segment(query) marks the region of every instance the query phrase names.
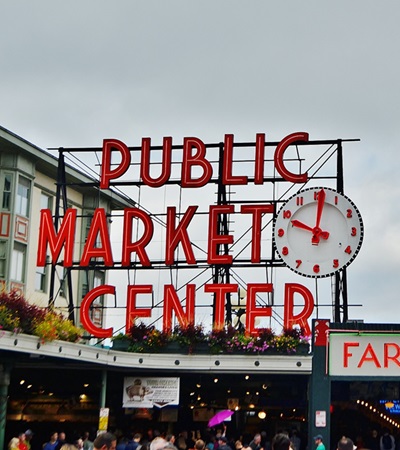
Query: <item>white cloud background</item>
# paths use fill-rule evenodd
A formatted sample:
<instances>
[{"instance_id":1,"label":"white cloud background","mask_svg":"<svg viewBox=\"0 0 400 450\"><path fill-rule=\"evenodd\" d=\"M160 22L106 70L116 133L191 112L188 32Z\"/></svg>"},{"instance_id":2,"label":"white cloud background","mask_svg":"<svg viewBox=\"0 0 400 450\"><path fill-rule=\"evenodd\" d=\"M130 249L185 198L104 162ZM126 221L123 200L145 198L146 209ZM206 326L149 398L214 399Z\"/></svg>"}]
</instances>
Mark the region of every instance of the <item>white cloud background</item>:
<instances>
[{"instance_id":1,"label":"white cloud background","mask_svg":"<svg viewBox=\"0 0 400 450\"><path fill-rule=\"evenodd\" d=\"M330 4L318 0L273 2L268 0L239 1L135 0L69 0L5 0L1 7L0 47L0 124L42 148L100 146L104 137L115 137L131 145L139 145L143 136L151 136L153 143L161 143L162 136L171 136L179 143L184 136L198 136L205 142L220 142L225 133L234 133L236 140L253 141L257 132L265 132L269 140L277 141L293 131L307 131L312 139L361 138L361 142L344 146L345 192L358 206L365 221L365 240L359 256L348 270L349 302L364 305L350 315L371 322L398 322L400 284L400 219L398 174L400 167L399 143L400 133L400 93L399 32L400 6L399 1L339 0Z\"/></svg>"}]
</instances>

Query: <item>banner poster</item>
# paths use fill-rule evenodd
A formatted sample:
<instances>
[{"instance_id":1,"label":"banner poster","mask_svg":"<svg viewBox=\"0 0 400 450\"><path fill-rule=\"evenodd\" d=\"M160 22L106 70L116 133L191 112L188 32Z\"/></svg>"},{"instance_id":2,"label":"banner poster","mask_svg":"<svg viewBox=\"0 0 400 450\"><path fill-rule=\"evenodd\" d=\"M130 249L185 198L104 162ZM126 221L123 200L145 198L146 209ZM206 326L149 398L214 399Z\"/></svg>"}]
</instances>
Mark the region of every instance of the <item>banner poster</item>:
<instances>
[{"instance_id":1,"label":"banner poster","mask_svg":"<svg viewBox=\"0 0 400 450\"><path fill-rule=\"evenodd\" d=\"M123 408L151 408L155 406L161 408L168 405L179 405L179 399L180 377L166 377L162 378L158 377L124 377L123 396Z\"/></svg>"}]
</instances>

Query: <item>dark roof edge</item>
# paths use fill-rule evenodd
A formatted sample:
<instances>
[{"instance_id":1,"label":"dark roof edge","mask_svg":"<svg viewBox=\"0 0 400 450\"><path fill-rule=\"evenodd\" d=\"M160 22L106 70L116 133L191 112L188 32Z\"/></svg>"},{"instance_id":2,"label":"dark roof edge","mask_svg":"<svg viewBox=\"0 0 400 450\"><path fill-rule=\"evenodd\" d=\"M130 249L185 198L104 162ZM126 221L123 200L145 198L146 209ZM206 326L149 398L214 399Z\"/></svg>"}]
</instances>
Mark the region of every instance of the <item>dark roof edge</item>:
<instances>
[{"instance_id":1,"label":"dark roof edge","mask_svg":"<svg viewBox=\"0 0 400 450\"><path fill-rule=\"evenodd\" d=\"M32 143L0 125L0 137L22 149L24 151L36 157L57 168L58 164L58 158ZM104 196L112 201L121 208L132 207L132 201L126 196L110 189L100 191ZM97 182L99 181L95 179L67 164L66 163L67 173L77 180L84 181L90 183Z\"/></svg>"}]
</instances>

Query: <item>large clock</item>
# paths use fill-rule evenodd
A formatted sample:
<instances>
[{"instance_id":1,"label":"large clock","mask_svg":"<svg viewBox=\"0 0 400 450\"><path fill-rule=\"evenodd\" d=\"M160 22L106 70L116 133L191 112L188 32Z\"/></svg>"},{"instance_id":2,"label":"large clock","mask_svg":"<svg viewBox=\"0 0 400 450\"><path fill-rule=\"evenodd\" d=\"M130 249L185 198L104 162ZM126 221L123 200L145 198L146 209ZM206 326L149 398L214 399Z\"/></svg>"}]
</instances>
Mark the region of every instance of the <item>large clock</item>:
<instances>
[{"instance_id":1,"label":"large clock","mask_svg":"<svg viewBox=\"0 0 400 450\"><path fill-rule=\"evenodd\" d=\"M273 234L274 244L277 252L287 266L296 273L308 277L327 277L349 265L356 257L362 244L364 232L362 219L359 211L352 201L345 196L332 189L319 187L306 189L298 192L287 200L278 212L274 224Z\"/></svg>"}]
</instances>

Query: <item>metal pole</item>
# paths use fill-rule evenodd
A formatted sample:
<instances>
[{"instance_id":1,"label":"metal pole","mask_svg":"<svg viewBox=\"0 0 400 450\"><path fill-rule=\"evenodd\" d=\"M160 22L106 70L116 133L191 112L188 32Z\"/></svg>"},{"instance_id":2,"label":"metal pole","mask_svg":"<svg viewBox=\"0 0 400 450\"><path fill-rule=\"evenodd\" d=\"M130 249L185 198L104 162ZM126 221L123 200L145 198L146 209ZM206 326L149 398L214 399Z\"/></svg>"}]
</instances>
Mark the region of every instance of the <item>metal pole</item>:
<instances>
[{"instance_id":1,"label":"metal pole","mask_svg":"<svg viewBox=\"0 0 400 450\"><path fill-rule=\"evenodd\" d=\"M5 432L6 424L7 408L8 390L10 382L10 378L11 366L7 364L1 364L0 367L0 447L1 449L5 448Z\"/></svg>"},{"instance_id":2,"label":"metal pole","mask_svg":"<svg viewBox=\"0 0 400 450\"><path fill-rule=\"evenodd\" d=\"M103 368L102 373L101 387L100 398L100 408L104 408L106 405L106 400L107 380L107 370Z\"/></svg>"}]
</instances>

